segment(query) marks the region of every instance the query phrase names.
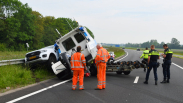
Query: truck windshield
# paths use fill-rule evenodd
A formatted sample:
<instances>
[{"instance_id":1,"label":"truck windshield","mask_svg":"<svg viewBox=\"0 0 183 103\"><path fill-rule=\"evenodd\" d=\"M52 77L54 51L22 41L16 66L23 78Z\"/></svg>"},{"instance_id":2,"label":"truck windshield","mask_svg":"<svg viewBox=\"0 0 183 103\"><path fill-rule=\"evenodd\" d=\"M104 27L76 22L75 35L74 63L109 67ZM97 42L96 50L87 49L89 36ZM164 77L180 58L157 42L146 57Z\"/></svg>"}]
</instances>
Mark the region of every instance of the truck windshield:
<instances>
[{"instance_id":1,"label":"truck windshield","mask_svg":"<svg viewBox=\"0 0 183 103\"><path fill-rule=\"evenodd\" d=\"M74 36L78 43L82 42L85 38L84 37L81 33L78 33L74 35Z\"/></svg>"},{"instance_id":2,"label":"truck windshield","mask_svg":"<svg viewBox=\"0 0 183 103\"><path fill-rule=\"evenodd\" d=\"M71 38L66 39L63 43L62 41L62 43L64 47L66 50L67 51L73 48L74 46L75 48L75 44Z\"/></svg>"}]
</instances>

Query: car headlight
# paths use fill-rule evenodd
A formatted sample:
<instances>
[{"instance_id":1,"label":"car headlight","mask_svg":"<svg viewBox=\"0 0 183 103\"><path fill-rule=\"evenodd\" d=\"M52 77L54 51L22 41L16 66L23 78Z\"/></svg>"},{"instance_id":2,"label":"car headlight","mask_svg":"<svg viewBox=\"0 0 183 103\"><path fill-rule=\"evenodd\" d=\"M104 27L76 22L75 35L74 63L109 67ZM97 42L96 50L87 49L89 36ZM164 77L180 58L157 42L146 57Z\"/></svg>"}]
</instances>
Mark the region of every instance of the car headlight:
<instances>
[{"instance_id":1,"label":"car headlight","mask_svg":"<svg viewBox=\"0 0 183 103\"><path fill-rule=\"evenodd\" d=\"M41 53L46 52L48 51L46 50L41 50Z\"/></svg>"}]
</instances>

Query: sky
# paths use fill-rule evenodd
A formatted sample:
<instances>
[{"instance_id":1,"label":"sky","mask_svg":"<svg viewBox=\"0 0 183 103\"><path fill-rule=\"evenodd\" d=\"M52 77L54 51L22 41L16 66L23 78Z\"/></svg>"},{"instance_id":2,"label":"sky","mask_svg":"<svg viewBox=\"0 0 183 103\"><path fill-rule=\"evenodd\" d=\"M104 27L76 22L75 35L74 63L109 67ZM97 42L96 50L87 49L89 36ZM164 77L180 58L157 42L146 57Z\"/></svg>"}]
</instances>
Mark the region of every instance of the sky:
<instances>
[{"instance_id":1,"label":"sky","mask_svg":"<svg viewBox=\"0 0 183 103\"><path fill-rule=\"evenodd\" d=\"M129 43L127 42L134 43L142 43L154 39L158 40L158 42L162 42L162 41L166 43L171 42L171 38L177 38L183 45L183 0L20 0L23 4L27 3L34 11L38 11L40 13L44 16L53 16L57 18L60 17L72 18L79 22L80 25L86 26L94 33L96 41L100 43L112 43L116 44Z\"/></svg>"}]
</instances>

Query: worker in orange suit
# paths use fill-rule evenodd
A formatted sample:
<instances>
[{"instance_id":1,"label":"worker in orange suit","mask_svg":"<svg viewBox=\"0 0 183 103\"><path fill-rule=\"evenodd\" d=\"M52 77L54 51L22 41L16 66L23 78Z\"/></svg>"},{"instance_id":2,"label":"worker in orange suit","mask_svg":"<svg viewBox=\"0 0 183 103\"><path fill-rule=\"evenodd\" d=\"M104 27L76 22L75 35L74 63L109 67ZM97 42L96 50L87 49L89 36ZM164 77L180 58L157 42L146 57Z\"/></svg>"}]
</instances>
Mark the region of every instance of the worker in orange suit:
<instances>
[{"instance_id":1,"label":"worker in orange suit","mask_svg":"<svg viewBox=\"0 0 183 103\"><path fill-rule=\"evenodd\" d=\"M78 78L79 75L79 90L84 90L83 82L84 76L84 69L87 70L86 66L86 62L84 54L81 53L81 46L78 46L77 48L77 52L72 55L71 58L71 62L70 60L71 66L72 71L73 69L73 74L72 83L73 81L72 86L72 90L75 90L77 86Z\"/></svg>"},{"instance_id":2,"label":"worker in orange suit","mask_svg":"<svg viewBox=\"0 0 183 103\"><path fill-rule=\"evenodd\" d=\"M107 50L103 48L101 44L97 44L97 47L98 51L95 59L95 63L97 67L97 75L98 83L97 88L94 89L96 90L100 90L105 89L106 85L106 64L108 60L110 57L110 56Z\"/></svg>"}]
</instances>

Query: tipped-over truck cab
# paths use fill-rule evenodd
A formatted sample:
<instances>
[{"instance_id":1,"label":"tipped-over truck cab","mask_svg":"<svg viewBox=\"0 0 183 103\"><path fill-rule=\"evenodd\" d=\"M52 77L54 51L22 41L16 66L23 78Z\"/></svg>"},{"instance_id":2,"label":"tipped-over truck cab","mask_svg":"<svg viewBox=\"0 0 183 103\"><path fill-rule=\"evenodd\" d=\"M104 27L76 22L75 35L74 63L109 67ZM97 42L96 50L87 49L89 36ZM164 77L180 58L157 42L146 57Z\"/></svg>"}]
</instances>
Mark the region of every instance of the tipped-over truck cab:
<instances>
[{"instance_id":1,"label":"tipped-over truck cab","mask_svg":"<svg viewBox=\"0 0 183 103\"><path fill-rule=\"evenodd\" d=\"M90 63L95 57L97 53L97 49L96 47L97 43L91 36L87 31L85 27L81 26L79 26L68 33L61 37L57 40L56 41L55 45L54 45L57 49L59 53L59 61L51 66L54 72L57 76L58 78L63 79L70 77L72 73L70 63L70 58L74 51L75 53L77 46L81 46L81 53L85 55L85 57L87 65L87 67Z\"/></svg>"}]
</instances>

